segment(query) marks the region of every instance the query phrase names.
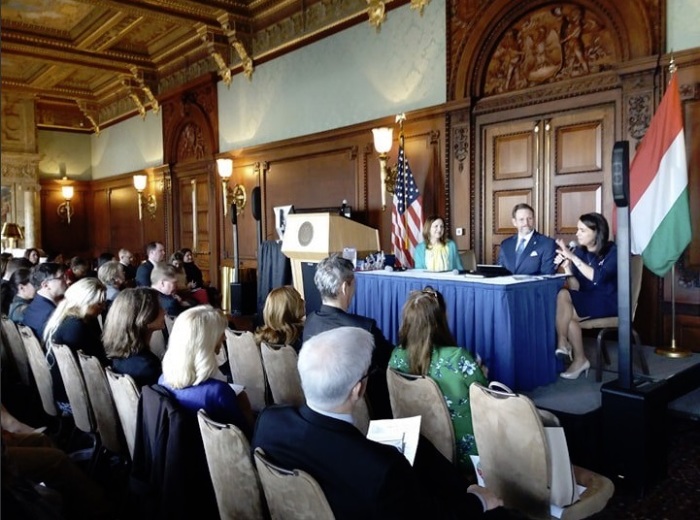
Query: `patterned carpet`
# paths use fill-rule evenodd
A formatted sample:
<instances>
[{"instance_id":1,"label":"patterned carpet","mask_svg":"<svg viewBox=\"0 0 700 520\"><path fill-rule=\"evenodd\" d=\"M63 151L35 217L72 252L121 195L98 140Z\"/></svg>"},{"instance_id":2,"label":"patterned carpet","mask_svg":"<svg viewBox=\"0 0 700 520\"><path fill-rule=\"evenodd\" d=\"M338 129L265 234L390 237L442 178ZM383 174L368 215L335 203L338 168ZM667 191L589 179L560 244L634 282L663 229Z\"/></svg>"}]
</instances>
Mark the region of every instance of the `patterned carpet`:
<instances>
[{"instance_id":1,"label":"patterned carpet","mask_svg":"<svg viewBox=\"0 0 700 520\"><path fill-rule=\"evenodd\" d=\"M669 442L667 477L654 486L642 497L616 492L604 511L590 518L596 520L685 520L700 518L700 421L670 417L668 424Z\"/></svg>"}]
</instances>

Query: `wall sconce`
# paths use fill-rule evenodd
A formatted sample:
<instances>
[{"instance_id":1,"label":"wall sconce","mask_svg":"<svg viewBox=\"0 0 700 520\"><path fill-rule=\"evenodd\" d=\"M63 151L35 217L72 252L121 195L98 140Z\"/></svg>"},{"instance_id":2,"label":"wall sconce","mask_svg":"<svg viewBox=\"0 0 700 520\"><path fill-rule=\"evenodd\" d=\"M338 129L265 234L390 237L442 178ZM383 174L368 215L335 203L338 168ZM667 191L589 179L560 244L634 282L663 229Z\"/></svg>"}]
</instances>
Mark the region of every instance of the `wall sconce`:
<instances>
[{"instance_id":1,"label":"wall sconce","mask_svg":"<svg viewBox=\"0 0 700 520\"><path fill-rule=\"evenodd\" d=\"M155 219L157 208L157 202L155 196L152 194L148 195L144 200L143 192L147 185L147 175L133 175L133 183L138 195L138 202L139 220L142 220L143 216L143 207L145 206L152 219Z\"/></svg>"},{"instance_id":2,"label":"wall sconce","mask_svg":"<svg viewBox=\"0 0 700 520\"><path fill-rule=\"evenodd\" d=\"M380 171L382 184L381 191L382 211L386 210L386 192L393 194L395 189L396 178L398 173L398 169L396 165L390 169L387 164L388 154L392 147L393 141L393 129L388 127L372 129L375 150L379 153ZM399 123L400 130L399 139L401 149L404 144L404 139L403 124L405 120L405 114L401 113L396 116L396 122Z\"/></svg>"},{"instance_id":3,"label":"wall sconce","mask_svg":"<svg viewBox=\"0 0 700 520\"><path fill-rule=\"evenodd\" d=\"M23 233L21 228L18 224L6 222L2 226L0 233L0 237L2 241L8 243L8 249L15 249L17 241L23 239Z\"/></svg>"},{"instance_id":4,"label":"wall sconce","mask_svg":"<svg viewBox=\"0 0 700 520\"><path fill-rule=\"evenodd\" d=\"M225 216L228 214L228 206L233 203L236 204L236 208L237 214L241 214L247 202L247 196L245 188L242 184L237 184L231 189L228 182L233 173L233 161L229 158L221 158L217 160L217 171L222 180L223 211Z\"/></svg>"},{"instance_id":5,"label":"wall sconce","mask_svg":"<svg viewBox=\"0 0 700 520\"><path fill-rule=\"evenodd\" d=\"M66 222L69 226L71 222L71 218L74 213L74 209L71 203L71 201L74 195L74 187L69 185L63 185L61 189L62 195L65 201L59 205L57 209L57 213L59 217L62 222ZM64 182L66 179L64 176Z\"/></svg>"}]
</instances>

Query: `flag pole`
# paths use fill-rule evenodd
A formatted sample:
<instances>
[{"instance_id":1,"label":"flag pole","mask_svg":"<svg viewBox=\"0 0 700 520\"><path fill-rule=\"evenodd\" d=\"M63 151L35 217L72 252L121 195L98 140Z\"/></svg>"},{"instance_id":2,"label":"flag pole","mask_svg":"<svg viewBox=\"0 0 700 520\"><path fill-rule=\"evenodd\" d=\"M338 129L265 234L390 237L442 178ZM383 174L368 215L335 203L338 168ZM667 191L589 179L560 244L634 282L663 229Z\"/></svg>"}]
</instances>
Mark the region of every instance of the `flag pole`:
<instances>
[{"instance_id":1,"label":"flag pole","mask_svg":"<svg viewBox=\"0 0 700 520\"><path fill-rule=\"evenodd\" d=\"M406 154L404 144L405 144L404 131L404 122L406 118L405 113L401 113L396 116L396 120L399 124L400 133L399 134L399 139L400 149L404 151L401 157L402 164L400 170L403 173L401 181L403 184L403 188L402 192L403 196L403 203L404 211L402 215L404 235L403 237L404 245L404 251L409 251L409 240L408 235L406 232L408 228L408 223L406 215L408 209L407 204L406 175L405 162L406 162Z\"/></svg>"},{"instance_id":2,"label":"flag pole","mask_svg":"<svg viewBox=\"0 0 700 520\"><path fill-rule=\"evenodd\" d=\"M675 336L675 323L676 325L675 306L676 302L675 293L676 278L675 277L675 263L674 263L671 270L671 343L670 347L660 347L655 350L655 354L671 358L682 358L690 356L692 353L690 350L677 347Z\"/></svg>"},{"instance_id":3,"label":"flag pole","mask_svg":"<svg viewBox=\"0 0 700 520\"><path fill-rule=\"evenodd\" d=\"M690 356L692 353L690 350L677 347L675 335L676 315L676 305L675 288L676 284L675 269L675 261L671 269L671 343L670 347L660 347L655 350L655 354L671 358L682 358ZM674 58L672 53L669 65L669 73L672 75L676 73L677 69Z\"/></svg>"}]
</instances>

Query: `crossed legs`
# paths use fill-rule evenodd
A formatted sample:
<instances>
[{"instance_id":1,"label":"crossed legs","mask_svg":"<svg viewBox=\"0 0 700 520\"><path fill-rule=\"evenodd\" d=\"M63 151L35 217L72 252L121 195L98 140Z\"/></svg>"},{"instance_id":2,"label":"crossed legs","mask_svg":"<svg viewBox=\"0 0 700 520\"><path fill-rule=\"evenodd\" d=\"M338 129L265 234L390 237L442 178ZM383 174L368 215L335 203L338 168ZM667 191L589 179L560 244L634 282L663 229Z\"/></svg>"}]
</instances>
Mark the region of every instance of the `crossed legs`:
<instances>
[{"instance_id":1,"label":"crossed legs","mask_svg":"<svg viewBox=\"0 0 700 520\"><path fill-rule=\"evenodd\" d=\"M573 360L569 368L565 373L580 373L583 367L590 364L586 358L583 345L582 332L579 323L579 318L574 308L570 293L567 289L561 289L557 295L556 316L557 344L558 348L568 351L573 350Z\"/></svg>"}]
</instances>

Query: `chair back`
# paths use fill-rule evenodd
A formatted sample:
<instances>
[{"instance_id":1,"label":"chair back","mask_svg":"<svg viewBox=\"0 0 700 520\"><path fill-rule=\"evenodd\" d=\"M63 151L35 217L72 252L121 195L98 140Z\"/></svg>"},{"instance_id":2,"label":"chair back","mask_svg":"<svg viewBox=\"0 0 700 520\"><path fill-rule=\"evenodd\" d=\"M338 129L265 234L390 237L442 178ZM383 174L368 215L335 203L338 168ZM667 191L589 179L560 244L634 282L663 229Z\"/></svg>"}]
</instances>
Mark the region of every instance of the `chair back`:
<instances>
[{"instance_id":1,"label":"chair back","mask_svg":"<svg viewBox=\"0 0 700 520\"><path fill-rule=\"evenodd\" d=\"M71 408L73 415L76 427L82 431L88 433L94 433L96 430L96 425L92 411L90 402L82 372L72 351L68 346L59 344L52 344L52 351L56 360Z\"/></svg>"},{"instance_id":2,"label":"chair back","mask_svg":"<svg viewBox=\"0 0 700 520\"><path fill-rule=\"evenodd\" d=\"M257 473L254 467L249 444L241 430L232 424L224 424L211 420L203 409L198 411L198 421L210 474L221 519L255 520L264 518L263 496Z\"/></svg>"},{"instance_id":3,"label":"chair back","mask_svg":"<svg viewBox=\"0 0 700 520\"><path fill-rule=\"evenodd\" d=\"M16 324L6 316L1 316L3 340L11 355L17 370L20 382L26 386L32 386L33 384L31 377L31 370L26 350L23 341Z\"/></svg>"},{"instance_id":4,"label":"chair back","mask_svg":"<svg viewBox=\"0 0 700 520\"><path fill-rule=\"evenodd\" d=\"M638 300L641 289L643 274L643 259L641 255L632 255L630 260L631 282L631 310L632 308L631 317L633 322L638 304Z\"/></svg>"},{"instance_id":5,"label":"chair back","mask_svg":"<svg viewBox=\"0 0 700 520\"><path fill-rule=\"evenodd\" d=\"M163 330L156 330L152 333L149 345L150 350L154 354L162 361L163 358L167 349L167 341Z\"/></svg>"},{"instance_id":6,"label":"chair back","mask_svg":"<svg viewBox=\"0 0 700 520\"><path fill-rule=\"evenodd\" d=\"M477 267L476 256L474 250L469 250L463 251L459 253L462 264L464 269L470 271L475 271Z\"/></svg>"},{"instance_id":7,"label":"chair back","mask_svg":"<svg viewBox=\"0 0 700 520\"><path fill-rule=\"evenodd\" d=\"M128 451L121 425L115 406L111 391L103 368L100 362L96 357L87 355L79 350L78 356L94 417L103 446L110 451L119 455L127 455Z\"/></svg>"},{"instance_id":8,"label":"chair back","mask_svg":"<svg viewBox=\"0 0 700 520\"><path fill-rule=\"evenodd\" d=\"M290 346L271 346L263 341L260 346L264 368L274 403L300 406L304 404L305 400L297 367L297 352Z\"/></svg>"},{"instance_id":9,"label":"chair back","mask_svg":"<svg viewBox=\"0 0 700 520\"><path fill-rule=\"evenodd\" d=\"M387 372L387 380L393 417L398 418L421 416L421 433L452 463L455 459L455 453L456 449L454 429L449 411L443 395L436 382L429 377L402 373L388 367Z\"/></svg>"},{"instance_id":10,"label":"chair back","mask_svg":"<svg viewBox=\"0 0 700 520\"><path fill-rule=\"evenodd\" d=\"M266 457L264 451L259 447L254 450L255 462L272 519L294 520L298 519L333 520L334 514L320 486L312 476L301 470L288 470L272 464Z\"/></svg>"},{"instance_id":11,"label":"chair back","mask_svg":"<svg viewBox=\"0 0 700 520\"><path fill-rule=\"evenodd\" d=\"M490 390L477 383L473 383L470 387L471 410L476 442L479 453L481 470L486 486L503 499L505 506L519 511L529 518L549 519L550 493L549 455L545 438L544 427L535 407L529 399L523 396Z\"/></svg>"},{"instance_id":12,"label":"chair back","mask_svg":"<svg viewBox=\"0 0 700 520\"><path fill-rule=\"evenodd\" d=\"M29 364L33 374L45 413L52 417L58 416L58 411L55 404L52 382L52 377L50 367L44 352L38 340L31 329L24 325L19 325L18 328L27 356Z\"/></svg>"},{"instance_id":13,"label":"chair back","mask_svg":"<svg viewBox=\"0 0 700 520\"><path fill-rule=\"evenodd\" d=\"M136 435L138 412L138 405L140 397L140 391L131 376L124 374L118 374L113 372L111 368L106 368L105 371L107 379L113 398L115 407L119 418L126 443L130 456L133 458Z\"/></svg>"},{"instance_id":14,"label":"chair back","mask_svg":"<svg viewBox=\"0 0 700 520\"><path fill-rule=\"evenodd\" d=\"M266 381L260 351L251 332L236 332L226 328L226 341L228 357L232 376L234 383L243 385L251 405L251 409L255 412L261 411L266 405Z\"/></svg>"}]
</instances>

